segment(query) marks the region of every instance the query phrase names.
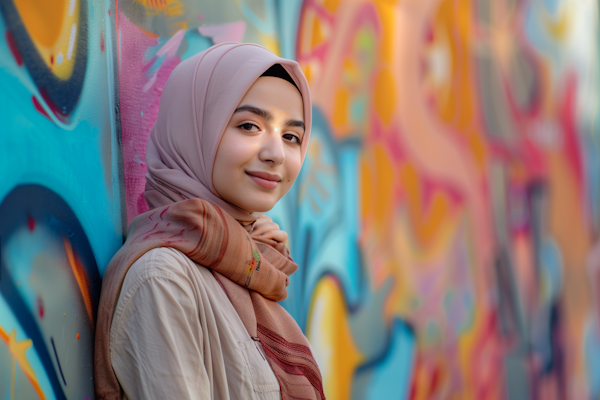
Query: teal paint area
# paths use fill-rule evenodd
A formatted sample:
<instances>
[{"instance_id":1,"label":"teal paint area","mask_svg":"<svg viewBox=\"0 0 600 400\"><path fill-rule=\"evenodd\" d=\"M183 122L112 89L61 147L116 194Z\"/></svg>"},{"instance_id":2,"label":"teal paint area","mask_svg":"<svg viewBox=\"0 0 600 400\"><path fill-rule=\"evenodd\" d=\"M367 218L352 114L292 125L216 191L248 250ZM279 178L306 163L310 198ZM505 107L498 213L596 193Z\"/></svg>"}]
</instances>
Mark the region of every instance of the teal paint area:
<instances>
[{"instance_id":1,"label":"teal paint area","mask_svg":"<svg viewBox=\"0 0 600 400\"><path fill-rule=\"evenodd\" d=\"M100 293L101 279L86 233L68 204L56 193L40 185L20 185L4 198L0 206L2 249L0 293L3 320L0 329L0 337L7 338L12 357L0 357L0 375L6 378L16 373L11 371L11 362L15 357L32 386L58 399L65 398L71 393L84 397L93 396L93 373L91 359L94 341L94 325ZM25 385L25 394L31 388Z\"/></svg>"},{"instance_id":2,"label":"teal paint area","mask_svg":"<svg viewBox=\"0 0 600 400\"><path fill-rule=\"evenodd\" d=\"M411 385L412 371L414 360L415 334L410 327L400 320L394 320L392 328L392 344L382 361L372 371L373 377L367 389L365 398L374 400L383 398L403 400L409 398Z\"/></svg>"},{"instance_id":3,"label":"teal paint area","mask_svg":"<svg viewBox=\"0 0 600 400\"><path fill-rule=\"evenodd\" d=\"M49 64L35 45L11 0L0 2L0 143L0 304L0 399L45 399L94 398L93 375L94 326L101 286L101 276L111 258L123 242L122 201L122 184L118 116L112 38L115 23L106 17L112 4L103 0L75 2L78 7L71 50L73 69L68 78L57 77L58 61L67 62L68 53L53 54Z\"/></svg>"}]
</instances>

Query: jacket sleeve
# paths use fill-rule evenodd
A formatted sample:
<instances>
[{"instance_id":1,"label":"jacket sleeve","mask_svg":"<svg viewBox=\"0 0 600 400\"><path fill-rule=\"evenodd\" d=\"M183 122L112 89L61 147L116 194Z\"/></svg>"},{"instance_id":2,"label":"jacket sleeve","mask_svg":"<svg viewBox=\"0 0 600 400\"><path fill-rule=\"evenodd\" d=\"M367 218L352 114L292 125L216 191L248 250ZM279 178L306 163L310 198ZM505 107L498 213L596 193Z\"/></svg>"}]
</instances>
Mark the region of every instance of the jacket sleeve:
<instances>
[{"instance_id":1,"label":"jacket sleeve","mask_svg":"<svg viewBox=\"0 0 600 400\"><path fill-rule=\"evenodd\" d=\"M111 357L113 369L127 397L132 400L142 399L146 400L159 399L203 400L211 398L211 389L204 363L204 353L202 341L202 329L198 319L198 308L196 300L186 285L168 274L156 272L139 277L120 298L124 305L115 315L111 337Z\"/></svg>"}]
</instances>

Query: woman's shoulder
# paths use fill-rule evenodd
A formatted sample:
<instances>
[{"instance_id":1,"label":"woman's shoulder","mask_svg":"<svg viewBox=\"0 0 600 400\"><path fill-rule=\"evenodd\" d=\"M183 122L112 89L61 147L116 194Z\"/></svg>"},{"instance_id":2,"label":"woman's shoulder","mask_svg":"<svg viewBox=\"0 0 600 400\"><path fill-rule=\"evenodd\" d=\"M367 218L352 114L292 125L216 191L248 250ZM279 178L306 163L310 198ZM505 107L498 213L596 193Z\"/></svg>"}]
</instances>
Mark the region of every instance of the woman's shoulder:
<instances>
[{"instance_id":1,"label":"woman's shoulder","mask_svg":"<svg viewBox=\"0 0 600 400\"><path fill-rule=\"evenodd\" d=\"M133 263L127 272L123 286L123 288L155 278L161 278L182 283L190 281L190 275L199 272L197 268L205 268L196 264L184 254L176 249L168 247L159 247L149 250Z\"/></svg>"}]
</instances>

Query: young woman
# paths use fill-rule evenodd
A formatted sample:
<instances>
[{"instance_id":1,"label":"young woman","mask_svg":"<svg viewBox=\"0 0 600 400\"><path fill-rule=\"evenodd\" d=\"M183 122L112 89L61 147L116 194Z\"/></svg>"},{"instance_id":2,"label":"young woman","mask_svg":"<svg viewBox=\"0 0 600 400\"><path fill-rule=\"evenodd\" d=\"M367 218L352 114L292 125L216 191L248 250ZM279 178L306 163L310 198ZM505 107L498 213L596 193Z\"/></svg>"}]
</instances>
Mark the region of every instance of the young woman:
<instances>
[{"instance_id":1,"label":"young woman","mask_svg":"<svg viewBox=\"0 0 600 400\"><path fill-rule=\"evenodd\" d=\"M277 302L287 297L288 276L299 267L290 259L285 243L287 235L263 213L271 209L291 187L298 175L308 146L311 122L311 105L308 84L296 62L279 58L262 47L251 44L221 44L213 47L183 62L173 71L162 93L158 118L149 136L146 157L148 169L145 197L151 210L135 218L129 229L127 241L111 261L104 277L96 335L95 381L97 399L324 399L321 376L308 342L293 319Z\"/></svg>"}]
</instances>

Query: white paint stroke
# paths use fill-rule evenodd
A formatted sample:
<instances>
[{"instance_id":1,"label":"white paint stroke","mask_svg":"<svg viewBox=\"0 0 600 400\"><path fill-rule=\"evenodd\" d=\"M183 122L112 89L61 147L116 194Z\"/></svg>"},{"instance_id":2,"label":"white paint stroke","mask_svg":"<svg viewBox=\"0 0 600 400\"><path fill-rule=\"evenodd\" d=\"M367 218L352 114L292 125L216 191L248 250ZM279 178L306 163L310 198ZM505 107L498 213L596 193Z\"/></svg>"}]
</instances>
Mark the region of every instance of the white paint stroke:
<instances>
[{"instance_id":1,"label":"white paint stroke","mask_svg":"<svg viewBox=\"0 0 600 400\"><path fill-rule=\"evenodd\" d=\"M77 30L77 25L74 23L72 26L70 34L68 49L67 54L67 59L70 60L72 56L73 49Z\"/></svg>"}]
</instances>

